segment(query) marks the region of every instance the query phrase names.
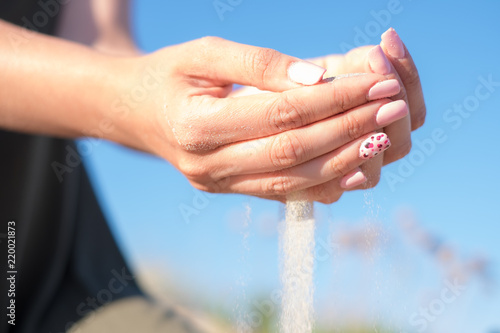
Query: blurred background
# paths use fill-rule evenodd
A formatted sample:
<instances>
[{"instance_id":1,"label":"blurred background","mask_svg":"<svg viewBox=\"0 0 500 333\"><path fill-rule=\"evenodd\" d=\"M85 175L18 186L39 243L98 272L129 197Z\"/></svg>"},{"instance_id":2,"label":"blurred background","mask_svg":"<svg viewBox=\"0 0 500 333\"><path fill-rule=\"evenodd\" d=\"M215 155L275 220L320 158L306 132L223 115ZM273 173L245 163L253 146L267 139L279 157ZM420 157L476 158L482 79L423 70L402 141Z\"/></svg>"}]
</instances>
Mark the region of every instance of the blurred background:
<instances>
[{"instance_id":1,"label":"blurred background","mask_svg":"<svg viewBox=\"0 0 500 333\"><path fill-rule=\"evenodd\" d=\"M383 169L381 183L374 190L346 193L335 205L316 205L317 232L315 290L316 332L437 332L500 333L500 270L500 217L498 197L500 162L498 141L500 118L500 1L440 2L399 0L337 2L329 1L200 0L172 1L135 1L132 16L137 43L147 52L208 35L218 36L235 41L274 49L302 58L345 52L357 46L379 43L381 33L393 26L407 45L419 69L425 95L428 113L426 125L412 134L413 150L407 157ZM85 161L114 234L141 282L154 296L205 312L234 331L249 327L255 332L274 332L279 311L278 227L284 216L282 204L238 195L210 195L194 190L180 173L165 161L106 142L98 142Z\"/></svg>"}]
</instances>

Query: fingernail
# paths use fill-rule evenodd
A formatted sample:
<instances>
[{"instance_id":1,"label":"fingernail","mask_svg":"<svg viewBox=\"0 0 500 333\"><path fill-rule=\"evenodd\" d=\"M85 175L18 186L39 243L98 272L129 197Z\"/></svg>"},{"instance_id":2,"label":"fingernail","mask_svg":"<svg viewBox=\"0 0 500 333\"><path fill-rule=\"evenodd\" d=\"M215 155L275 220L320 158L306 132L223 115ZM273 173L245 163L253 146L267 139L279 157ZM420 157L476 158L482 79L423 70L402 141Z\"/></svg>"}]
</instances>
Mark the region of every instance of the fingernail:
<instances>
[{"instance_id":1,"label":"fingernail","mask_svg":"<svg viewBox=\"0 0 500 333\"><path fill-rule=\"evenodd\" d=\"M400 59L405 56L405 52L403 44L400 37L397 33L393 28L389 28L387 31L382 34L381 39L382 37L382 42L387 50L388 54L396 59Z\"/></svg>"},{"instance_id":2,"label":"fingernail","mask_svg":"<svg viewBox=\"0 0 500 333\"><path fill-rule=\"evenodd\" d=\"M322 79L326 69L322 67L309 62L303 61L298 61L290 65L288 71L288 75L291 80L297 83L305 85L312 85L318 83Z\"/></svg>"},{"instance_id":3,"label":"fingernail","mask_svg":"<svg viewBox=\"0 0 500 333\"><path fill-rule=\"evenodd\" d=\"M393 96L399 93L401 88L398 80L394 79L390 79L385 81L379 82L370 89L368 93L368 100L374 100L382 98L389 97Z\"/></svg>"},{"instance_id":4,"label":"fingernail","mask_svg":"<svg viewBox=\"0 0 500 333\"><path fill-rule=\"evenodd\" d=\"M368 53L368 59L370 67L374 73L383 74L383 75L391 73L391 68L390 63L379 44L371 49Z\"/></svg>"},{"instance_id":5,"label":"fingernail","mask_svg":"<svg viewBox=\"0 0 500 333\"><path fill-rule=\"evenodd\" d=\"M382 127L392 123L395 121L404 117L408 114L408 108L406 102L402 100L397 100L384 105L378 110L376 117L376 124Z\"/></svg>"},{"instance_id":6,"label":"fingernail","mask_svg":"<svg viewBox=\"0 0 500 333\"><path fill-rule=\"evenodd\" d=\"M351 172L347 174L342 178L340 182L340 186L343 188L352 188L362 184L366 182L368 180L362 172L360 168L357 168Z\"/></svg>"},{"instance_id":7,"label":"fingernail","mask_svg":"<svg viewBox=\"0 0 500 333\"><path fill-rule=\"evenodd\" d=\"M383 151L384 151L390 147L391 143L388 137L385 133L378 133L371 136L367 139L361 144L359 152L359 156L363 159L370 159L376 156Z\"/></svg>"}]
</instances>

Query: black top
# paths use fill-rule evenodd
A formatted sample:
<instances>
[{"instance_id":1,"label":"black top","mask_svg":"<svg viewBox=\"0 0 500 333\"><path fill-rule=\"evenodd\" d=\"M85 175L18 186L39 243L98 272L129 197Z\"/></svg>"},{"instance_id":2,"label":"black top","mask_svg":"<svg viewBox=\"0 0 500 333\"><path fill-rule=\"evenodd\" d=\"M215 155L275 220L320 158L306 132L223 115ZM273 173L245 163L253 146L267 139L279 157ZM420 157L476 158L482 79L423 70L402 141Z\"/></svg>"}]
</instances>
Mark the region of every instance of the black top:
<instances>
[{"instance_id":1,"label":"black top","mask_svg":"<svg viewBox=\"0 0 500 333\"><path fill-rule=\"evenodd\" d=\"M69 150L78 151L73 141L42 136L28 135L0 130L0 275L0 306L1 310L0 332L15 333L49 332L54 333L63 332L91 310L112 300L141 294L115 242L94 194L83 163L77 163L74 157L67 160ZM10 1L0 0L0 18L48 34L53 33L57 22L57 15L48 15L43 5L58 4L59 1L20 0ZM4 315L11 299L8 295L10 284L6 284L9 270L7 266L7 231L9 221L15 221L15 244L16 248L15 267L15 327L6 322L11 319ZM67 172L61 173L61 167Z\"/></svg>"}]
</instances>

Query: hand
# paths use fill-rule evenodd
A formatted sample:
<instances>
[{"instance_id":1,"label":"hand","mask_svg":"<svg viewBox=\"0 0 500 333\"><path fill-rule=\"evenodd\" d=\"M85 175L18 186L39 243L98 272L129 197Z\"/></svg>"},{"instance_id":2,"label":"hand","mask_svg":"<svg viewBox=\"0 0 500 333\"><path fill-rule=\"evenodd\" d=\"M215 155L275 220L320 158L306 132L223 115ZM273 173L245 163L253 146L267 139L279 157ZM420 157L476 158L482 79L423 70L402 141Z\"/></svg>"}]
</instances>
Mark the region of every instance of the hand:
<instances>
[{"instance_id":1,"label":"hand","mask_svg":"<svg viewBox=\"0 0 500 333\"><path fill-rule=\"evenodd\" d=\"M392 27L383 34L380 45L383 55L376 46L363 46L352 50L344 55L333 55L309 60L320 66L327 68L326 77L349 73L363 72L385 74L394 74L402 86L400 94L390 97L394 100L401 99L406 101L410 111L408 116L388 126L383 130L392 138L393 146L390 151L384 152L384 165L391 163L405 156L411 149L410 131L416 130L424 124L426 113L426 109L418 71L408 50ZM384 58L389 60L389 67L384 66Z\"/></svg>"},{"instance_id":2,"label":"hand","mask_svg":"<svg viewBox=\"0 0 500 333\"><path fill-rule=\"evenodd\" d=\"M401 92L390 99L402 99L407 103L410 112L408 116L387 126L382 130L391 138L392 148L383 154L383 161L379 158L366 162L361 168L369 181L354 189L371 187L379 181L381 165L386 165L402 158L408 154L411 148L411 131L418 129L425 122L426 109L418 71L409 52L402 42L394 29L391 28L383 34L380 46L365 46L354 49L345 55L334 55L310 60L312 62L329 69L324 76L333 76L348 73L364 72L394 75L401 85Z\"/></svg>"},{"instance_id":3,"label":"hand","mask_svg":"<svg viewBox=\"0 0 500 333\"><path fill-rule=\"evenodd\" d=\"M242 193L283 201L288 193L303 190L308 199L329 203L337 200L345 187L352 186L363 179L356 173L357 167L364 162L359 153L361 143L383 127L407 114L406 103L397 102L387 109L396 109L392 117L377 117L378 110L392 101L386 98L398 94L401 89L397 81L389 79L395 75L367 74L314 85L323 77L324 69L272 50L239 44L213 37L210 37L166 48L149 55L122 61L124 89L130 92L145 79L140 76L152 68L164 79L161 85L151 91L144 103L140 103L128 116L121 117L118 133L126 133L115 140L151 152L168 160L185 175L194 187L205 191ZM251 96L229 97L233 83L252 86L273 92Z\"/></svg>"}]
</instances>

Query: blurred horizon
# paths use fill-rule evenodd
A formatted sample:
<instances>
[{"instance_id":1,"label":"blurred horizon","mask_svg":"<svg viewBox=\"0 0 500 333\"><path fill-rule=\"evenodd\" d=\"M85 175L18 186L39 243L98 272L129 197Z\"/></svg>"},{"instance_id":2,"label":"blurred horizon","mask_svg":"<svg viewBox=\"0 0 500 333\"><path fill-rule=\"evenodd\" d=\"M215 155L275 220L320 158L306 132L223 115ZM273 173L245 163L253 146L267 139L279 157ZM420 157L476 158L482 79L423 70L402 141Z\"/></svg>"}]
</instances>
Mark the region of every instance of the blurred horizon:
<instances>
[{"instance_id":1,"label":"blurred horizon","mask_svg":"<svg viewBox=\"0 0 500 333\"><path fill-rule=\"evenodd\" d=\"M497 174L500 159L493 144L500 120L500 42L500 2L485 1L444 3L404 0L345 2L341 4L316 0L294 3L266 2L261 0L165 2L155 0L146 2L134 1L132 17L137 44L146 52L209 35L219 36L237 42L272 48L297 57L306 58L344 52L355 46L379 43L381 34L390 27L395 28L410 51L419 70L427 106L427 122L422 128L412 133L413 149L407 157L384 168L381 181L375 189L347 193L333 205L315 204L317 249L315 306L319 326L335 331L358 322L375 332L380 327L393 332L449 332L494 333L500 329L500 297L498 288L500 253L500 213L494 196L500 184ZM280 307L272 299L273 291L279 290L278 228L283 216L283 204L240 195L209 195L193 189L180 173L163 160L103 141L85 159L94 186L119 245L145 285L158 296L173 299L217 313L235 330L241 320L273 319ZM277 306L271 312L261 308L264 304ZM488 95L478 98L478 86ZM194 214L183 214L188 206Z\"/></svg>"}]
</instances>

